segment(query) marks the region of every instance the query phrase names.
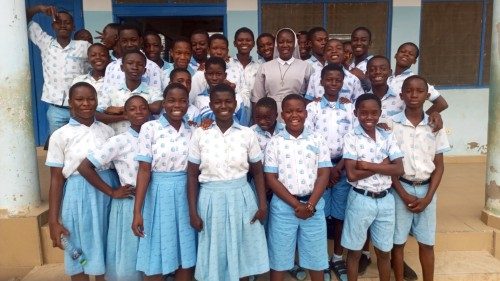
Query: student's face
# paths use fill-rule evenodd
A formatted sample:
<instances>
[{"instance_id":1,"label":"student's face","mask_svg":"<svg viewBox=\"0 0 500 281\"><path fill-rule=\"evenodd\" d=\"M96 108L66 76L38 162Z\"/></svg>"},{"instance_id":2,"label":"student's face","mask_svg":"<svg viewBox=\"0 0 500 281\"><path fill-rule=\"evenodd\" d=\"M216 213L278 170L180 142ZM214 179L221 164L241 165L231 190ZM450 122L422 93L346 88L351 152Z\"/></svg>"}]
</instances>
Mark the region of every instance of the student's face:
<instances>
[{"instance_id":1,"label":"student's face","mask_svg":"<svg viewBox=\"0 0 500 281\"><path fill-rule=\"evenodd\" d=\"M68 14L64 13L58 13L56 18L54 22L52 23L52 27L56 33L56 37L64 38L68 38L72 35L71 34L74 29L74 24L72 19Z\"/></svg>"},{"instance_id":2,"label":"student's face","mask_svg":"<svg viewBox=\"0 0 500 281\"><path fill-rule=\"evenodd\" d=\"M89 42L91 44L93 44L93 38L91 34L88 30L83 30L77 35L79 36L75 36L75 40L81 40Z\"/></svg>"},{"instance_id":3,"label":"student's face","mask_svg":"<svg viewBox=\"0 0 500 281\"><path fill-rule=\"evenodd\" d=\"M280 32L277 37L277 48L279 55L280 58L285 61L290 59L293 55L295 40L293 33L287 30L283 30L285 31Z\"/></svg>"},{"instance_id":4,"label":"student's face","mask_svg":"<svg viewBox=\"0 0 500 281\"><path fill-rule=\"evenodd\" d=\"M177 68L187 69L188 66L191 58L191 46L186 42L177 42L173 47L171 51L171 55L172 57L174 62L174 66Z\"/></svg>"},{"instance_id":5,"label":"student's face","mask_svg":"<svg viewBox=\"0 0 500 281\"><path fill-rule=\"evenodd\" d=\"M161 60L161 51L163 50L163 46L162 45L159 37L154 35L146 35L144 39L144 45L143 49L147 58L153 61L157 61Z\"/></svg>"},{"instance_id":6,"label":"student's face","mask_svg":"<svg viewBox=\"0 0 500 281\"><path fill-rule=\"evenodd\" d=\"M215 39L217 40L212 40L211 44L209 48L209 53L211 57L217 57L221 58L225 60L228 56L228 47L225 41L220 39Z\"/></svg>"},{"instance_id":7,"label":"student's face","mask_svg":"<svg viewBox=\"0 0 500 281\"><path fill-rule=\"evenodd\" d=\"M222 121L228 121L233 118L233 115L235 111L237 104L236 100L233 94L229 92L218 92L211 94L209 106L215 115L216 119Z\"/></svg>"},{"instance_id":8,"label":"student's face","mask_svg":"<svg viewBox=\"0 0 500 281\"><path fill-rule=\"evenodd\" d=\"M274 110L270 108L262 106L260 106L255 108L254 117L254 122L263 130L268 131L272 129L272 127L276 122L277 116L278 118L278 113Z\"/></svg>"},{"instance_id":9,"label":"student's face","mask_svg":"<svg viewBox=\"0 0 500 281\"><path fill-rule=\"evenodd\" d=\"M94 118L95 113L97 106L97 100L96 93L92 91L87 87L77 87L72 94L72 96L69 100L69 105L71 109L73 116L79 119L83 119L87 120L93 118Z\"/></svg>"},{"instance_id":10,"label":"student's face","mask_svg":"<svg viewBox=\"0 0 500 281\"><path fill-rule=\"evenodd\" d=\"M190 92L191 88L191 75L190 75L187 73L181 72L179 72L175 74L170 81L170 83L179 83L183 85L187 88L188 92Z\"/></svg>"},{"instance_id":11,"label":"student's face","mask_svg":"<svg viewBox=\"0 0 500 281\"><path fill-rule=\"evenodd\" d=\"M299 100L292 99L294 100L289 100L282 104L282 118L286 125L287 130L291 133L301 134L304 128L304 123L307 117L307 113L305 103Z\"/></svg>"},{"instance_id":12,"label":"student's face","mask_svg":"<svg viewBox=\"0 0 500 281\"><path fill-rule=\"evenodd\" d=\"M92 69L99 71L104 71L109 63L110 62L110 58L108 50L104 47L100 46L93 46L88 49L88 58L89 62L91 65Z\"/></svg>"},{"instance_id":13,"label":"student's face","mask_svg":"<svg viewBox=\"0 0 500 281\"><path fill-rule=\"evenodd\" d=\"M345 64L350 63L351 60L353 55L352 45L350 44L345 44L343 45L344 49L344 62Z\"/></svg>"},{"instance_id":14,"label":"student's face","mask_svg":"<svg viewBox=\"0 0 500 281\"><path fill-rule=\"evenodd\" d=\"M107 49L109 50L113 50L113 49L117 43L118 39L118 32L116 29L112 28L105 28L102 33L101 39L101 43L106 46Z\"/></svg>"},{"instance_id":15,"label":"student's face","mask_svg":"<svg viewBox=\"0 0 500 281\"><path fill-rule=\"evenodd\" d=\"M298 34L298 42L300 55L302 60L308 59L309 58L311 49L308 43L307 37L308 36L304 34L300 34L299 36Z\"/></svg>"},{"instance_id":16,"label":"student's face","mask_svg":"<svg viewBox=\"0 0 500 281\"><path fill-rule=\"evenodd\" d=\"M261 37L257 42L257 52L264 60L268 61L273 59L274 40L270 37Z\"/></svg>"},{"instance_id":17,"label":"student's face","mask_svg":"<svg viewBox=\"0 0 500 281\"><path fill-rule=\"evenodd\" d=\"M226 73L222 66L215 64L211 64L210 66L206 68L205 73L205 78L210 88L214 87L215 85L222 84L226 78Z\"/></svg>"},{"instance_id":18,"label":"student's face","mask_svg":"<svg viewBox=\"0 0 500 281\"><path fill-rule=\"evenodd\" d=\"M311 45L312 52L317 55L321 56L323 55L324 47L328 39L328 35L326 32L320 31L314 34L310 43Z\"/></svg>"},{"instance_id":19,"label":"student's face","mask_svg":"<svg viewBox=\"0 0 500 281\"><path fill-rule=\"evenodd\" d=\"M351 37L351 42L353 51L353 55L356 57L361 57L364 55L366 55L371 44L371 39L368 33L364 30L357 30Z\"/></svg>"},{"instance_id":20,"label":"student's face","mask_svg":"<svg viewBox=\"0 0 500 281\"><path fill-rule=\"evenodd\" d=\"M370 64L367 67L368 78L370 79L372 86L377 86L387 84L387 80L391 73L390 65L389 64L386 60L381 58L377 58L377 59L372 60Z\"/></svg>"},{"instance_id":21,"label":"student's face","mask_svg":"<svg viewBox=\"0 0 500 281\"><path fill-rule=\"evenodd\" d=\"M239 54L249 54L253 48L255 44L254 40L251 35L251 34L246 32L243 32L239 33L235 41L234 42L234 46L236 47Z\"/></svg>"},{"instance_id":22,"label":"student's face","mask_svg":"<svg viewBox=\"0 0 500 281\"><path fill-rule=\"evenodd\" d=\"M425 82L419 79L412 79L407 83L400 94L401 99L405 102L407 108L422 108L426 100L429 96L428 90L427 86Z\"/></svg>"},{"instance_id":23,"label":"student's face","mask_svg":"<svg viewBox=\"0 0 500 281\"><path fill-rule=\"evenodd\" d=\"M399 67L407 68L416 63L416 53L417 51L414 46L408 45L404 45L403 47L399 48L399 49L395 55L396 63Z\"/></svg>"},{"instance_id":24,"label":"student's face","mask_svg":"<svg viewBox=\"0 0 500 281\"><path fill-rule=\"evenodd\" d=\"M138 54L127 54L122 60L121 70L125 73L126 80L136 81L140 81L146 70L145 65L146 63L143 57Z\"/></svg>"},{"instance_id":25,"label":"student's face","mask_svg":"<svg viewBox=\"0 0 500 281\"><path fill-rule=\"evenodd\" d=\"M192 54L195 59L200 60L198 59L204 60L207 58L208 48L208 37L204 34L193 34L191 37L191 42Z\"/></svg>"},{"instance_id":26,"label":"student's face","mask_svg":"<svg viewBox=\"0 0 500 281\"><path fill-rule=\"evenodd\" d=\"M338 95L342 88L343 84L344 77L343 76L339 71L327 71L325 75L321 80L321 85L323 86L325 91L325 95Z\"/></svg>"},{"instance_id":27,"label":"student's face","mask_svg":"<svg viewBox=\"0 0 500 281\"><path fill-rule=\"evenodd\" d=\"M358 109L354 109L355 116L357 117L360 124L366 131L374 130L378 122L379 118L381 114L381 110L378 104L375 100L367 100L362 102L361 103Z\"/></svg>"},{"instance_id":28,"label":"student's face","mask_svg":"<svg viewBox=\"0 0 500 281\"><path fill-rule=\"evenodd\" d=\"M120 35L118 42L123 53L127 52L125 51L139 50L142 44L142 39L136 31L132 29L125 29L120 32L119 37Z\"/></svg>"},{"instance_id":29,"label":"student's face","mask_svg":"<svg viewBox=\"0 0 500 281\"><path fill-rule=\"evenodd\" d=\"M137 126L141 126L146 122L149 120L150 111L149 110L149 106L143 99L135 98L131 100L125 109L125 114L128 121L133 125Z\"/></svg>"},{"instance_id":30,"label":"student's face","mask_svg":"<svg viewBox=\"0 0 500 281\"><path fill-rule=\"evenodd\" d=\"M326 44L324 54L325 60L329 63L336 64L340 64L343 62L344 56L344 51L343 44L339 41L334 40L336 41L331 41Z\"/></svg>"},{"instance_id":31,"label":"student's face","mask_svg":"<svg viewBox=\"0 0 500 281\"><path fill-rule=\"evenodd\" d=\"M169 120L176 121L180 121L186 113L188 109L189 103L189 97L188 93L181 89L176 88L169 91L166 96L163 102L163 106L165 110L167 116Z\"/></svg>"}]
</instances>

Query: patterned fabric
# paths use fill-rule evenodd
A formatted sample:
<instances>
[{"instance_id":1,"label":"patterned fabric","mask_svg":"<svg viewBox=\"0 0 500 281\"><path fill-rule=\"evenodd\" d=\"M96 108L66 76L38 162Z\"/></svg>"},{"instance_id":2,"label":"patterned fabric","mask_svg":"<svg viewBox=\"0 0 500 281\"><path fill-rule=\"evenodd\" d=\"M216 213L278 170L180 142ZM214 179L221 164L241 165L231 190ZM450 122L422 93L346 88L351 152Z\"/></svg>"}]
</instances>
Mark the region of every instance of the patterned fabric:
<instances>
[{"instance_id":1,"label":"patterned fabric","mask_svg":"<svg viewBox=\"0 0 500 281\"><path fill-rule=\"evenodd\" d=\"M277 122L275 128L275 129L272 135L268 132L261 129L261 127L256 124L250 127L256 134L260 147L262 151L265 151L267 144L271 139L272 137L276 135L280 132L285 129L285 125L281 122Z\"/></svg>"},{"instance_id":2,"label":"patterned fabric","mask_svg":"<svg viewBox=\"0 0 500 281\"><path fill-rule=\"evenodd\" d=\"M234 83L239 86L236 90L244 98L249 101L250 99L251 92L254 86L255 78L257 72L260 66L260 64L256 62L251 58L250 63L244 67L239 61L236 56L230 58L227 71L229 77L236 77L227 80L233 79L237 82Z\"/></svg>"},{"instance_id":3,"label":"patterned fabric","mask_svg":"<svg viewBox=\"0 0 500 281\"><path fill-rule=\"evenodd\" d=\"M403 83L405 79L415 74L409 69L407 69L400 74L398 75L392 75L388 78L387 83L393 92L397 94L401 93ZM430 94L428 100L432 102L433 101L440 96L440 94L432 85L428 84L428 91Z\"/></svg>"},{"instance_id":4,"label":"patterned fabric","mask_svg":"<svg viewBox=\"0 0 500 281\"><path fill-rule=\"evenodd\" d=\"M312 67L313 73L320 73L324 66L315 56L311 55L311 57L305 61Z\"/></svg>"},{"instance_id":5,"label":"patterned fabric","mask_svg":"<svg viewBox=\"0 0 500 281\"><path fill-rule=\"evenodd\" d=\"M345 75L342 88L339 94L339 97L344 97L348 99L354 103L359 96L365 93L362 87L360 80L354 75L344 68L344 73ZM319 98L323 97L324 93L324 87L320 85L321 79L321 71L312 73L309 83L305 97L305 98L309 100L314 100L315 98Z\"/></svg>"},{"instance_id":6,"label":"patterned fabric","mask_svg":"<svg viewBox=\"0 0 500 281\"><path fill-rule=\"evenodd\" d=\"M392 90L389 86L387 93L381 98L382 108L381 107L382 112L379 119L379 123L383 123L390 124L391 122L391 116L395 115L401 112L405 109L405 104L399 95L392 91ZM374 94L371 90L369 93Z\"/></svg>"},{"instance_id":7,"label":"patterned fabric","mask_svg":"<svg viewBox=\"0 0 500 281\"><path fill-rule=\"evenodd\" d=\"M98 101L103 98L102 95L102 86L104 81L104 77L101 77L101 78L97 80L92 76L91 71L89 73L75 77L72 82L71 85L73 85L79 82L84 82L88 83L94 87L97 93Z\"/></svg>"},{"instance_id":8,"label":"patterned fabric","mask_svg":"<svg viewBox=\"0 0 500 281\"><path fill-rule=\"evenodd\" d=\"M373 57L373 55L369 55L362 61L357 64L356 64L354 59L349 66L349 70L352 70L353 68L357 68L361 70L362 72L366 74L367 68L367 64L369 60Z\"/></svg>"},{"instance_id":9,"label":"patterned fabric","mask_svg":"<svg viewBox=\"0 0 500 281\"><path fill-rule=\"evenodd\" d=\"M103 91L106 92L115 87L120 87L124 83L125 79L125 73L121 70L122 58L116 59L118 60L113 61L106 67L105 78L103 85ZM148 59L146 61L146 71L142 78L142 82L146 83L151 89L156 89L160 92L162 89L162 85L161 81L162 77L162 71L156 63Z\"/></svg>"}]
</instances>

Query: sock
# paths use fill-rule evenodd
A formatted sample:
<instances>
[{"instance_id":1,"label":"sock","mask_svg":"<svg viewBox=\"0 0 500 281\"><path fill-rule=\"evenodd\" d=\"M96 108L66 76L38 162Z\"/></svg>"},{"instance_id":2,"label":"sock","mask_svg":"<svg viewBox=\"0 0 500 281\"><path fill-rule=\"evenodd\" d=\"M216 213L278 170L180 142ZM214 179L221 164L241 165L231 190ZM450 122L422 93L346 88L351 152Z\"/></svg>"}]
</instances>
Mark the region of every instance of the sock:
<instances>
[{"instance_id":1,"label":"sock","mask_svg":"<svg viewBox=\"0 0 500 281\"><path fill-rule=\"evenodd\" d=\"M341 261L343 257L341 256L343 255L338 255L334 254L332 258L333 263L334 262Z\"/></svg>"},{"instance_id":2,"label":"sock","mask_svg":"<svg viewBox=\"0 0 500 281\"><path fill-rule=\"evenodd\" d=\"M362 251L363 256L364 255L366 255L367 258L370 259L370 253L371 255L370 251Z\"/></svg>"}]
</instances>

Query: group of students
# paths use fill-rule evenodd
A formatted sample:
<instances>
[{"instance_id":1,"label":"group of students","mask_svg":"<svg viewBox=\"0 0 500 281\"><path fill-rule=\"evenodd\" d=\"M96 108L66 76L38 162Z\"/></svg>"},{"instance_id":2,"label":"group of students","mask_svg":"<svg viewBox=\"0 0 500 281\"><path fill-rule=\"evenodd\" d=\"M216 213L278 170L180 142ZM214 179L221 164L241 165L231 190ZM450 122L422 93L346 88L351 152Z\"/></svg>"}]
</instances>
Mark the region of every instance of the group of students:
<instances>
[{"instance_id":1,"label":"group of students","mask_svg":"<svg viewBox=\"0 0 500 281\"><path fill-rule=\"evenodd\" d=\"M209 35L203 31L194 31L189 39L175 39L170 50L165 50L157 33L148 32L143 35L136 26L111 24L104 28L101 38L103 44L71 39L73 24L71 15L49 6L39 5L28 9L30 39L41 49L45 83L41 99L50 105L47 114L51 132L46 164L50 168L49 223L52 245L62 247L61 237L65 237L85 254L87 262L84 266L65 253L65 272L75 280L88 280L88 275L96 275L98 280L162 280L163 275L174 274L176 280L245 280L270 271L271 280L284 280L286 271L308 269L312 281L330 279L330 269L341 280L356 280L370 262L369 241L375 248L380 280L390 280L391 266L398 281L405 279L404 246L409 233L418 240L424 281L433 280L436 207L435 194L444 170L442 154L450 149L439 112L447 108L446 100L422 77L413 74L410 69L419 56L419 48L411 42L402 44L395 55L396 67L392 74L389 58L369 55L372 34L366 27L358 27L352 33L350 43L328 38L328 34L321 26L296 35L290 28L280 29L275 36L264 32L254 41L254 33L246 27L237 30L233 41L238 53L230 58L227 38L220 34ZM56 38L49 37L31 17L40 12L52 17ZM250 55L255 43L260 59L255 61ZM329 257L327 239L333 240L333 253ZM163 60L162 52L170 54L172 63ZM424 112L425 100L434 103Z\"/></svg>"}]
</instances>

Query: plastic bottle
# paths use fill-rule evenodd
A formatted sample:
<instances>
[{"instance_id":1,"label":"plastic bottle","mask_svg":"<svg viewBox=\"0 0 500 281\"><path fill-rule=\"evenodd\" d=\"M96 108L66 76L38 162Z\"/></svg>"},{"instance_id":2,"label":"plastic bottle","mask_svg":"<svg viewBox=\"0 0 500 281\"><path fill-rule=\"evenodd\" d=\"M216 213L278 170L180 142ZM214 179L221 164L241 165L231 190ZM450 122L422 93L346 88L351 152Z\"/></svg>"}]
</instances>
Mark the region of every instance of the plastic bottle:
<instances>
[{"instance_id":1,"label":"plastic bottle","mask_svg":"<svg viewBox=\"0 0 500 281\"><path fill-rule=\"evenodd\" d=\"M78 261L82 266L86 264L87 262L82 250L73 246L70 242L65 236L61 236L61 242L65 251L69 254L72 259Z\"/></svg>"}]
</instances>

